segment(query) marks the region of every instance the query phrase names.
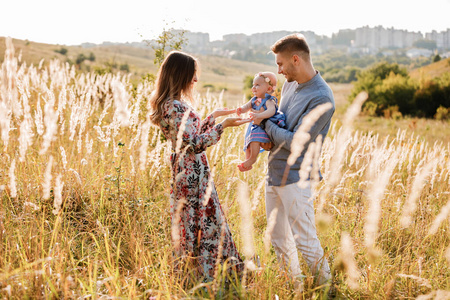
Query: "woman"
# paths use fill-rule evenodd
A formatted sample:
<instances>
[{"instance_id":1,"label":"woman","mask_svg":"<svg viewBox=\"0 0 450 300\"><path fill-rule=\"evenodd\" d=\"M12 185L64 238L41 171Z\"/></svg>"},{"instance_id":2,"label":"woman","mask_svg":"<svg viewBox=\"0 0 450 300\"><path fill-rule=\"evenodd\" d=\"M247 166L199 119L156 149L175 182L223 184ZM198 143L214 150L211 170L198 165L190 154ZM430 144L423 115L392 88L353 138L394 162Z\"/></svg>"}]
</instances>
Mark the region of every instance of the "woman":
<instances>
[{"instance_id":1,"label":"woman","mask_svg":"<svg viewBox=\"0 0 450 300\"><path fill-rule=\"evenodd\" d=\"M212 281L217 259L228 260L228 264L234 265L239 272L242 268L242 263L224 216L211 176L210 170L205 151L207 147L216 144L219 140L224 128L241 125L251 121L238 118L227 118L219 124L215 124L215 118L235 113L235 110L221 109L216 110L202 121L200 117L186 101L192 99L192 92L194 84L197 80L197 63L195 58L182 52L172 51L165 59L160 68L157 79L155 92L151 99L151 121L160 127L166 139L172 142L171 164L173 175L173 183L171 195L172 238L176 254L180 257L193 257L198 260L200 272L205 281Z\"/></svg>"}]
</instances>

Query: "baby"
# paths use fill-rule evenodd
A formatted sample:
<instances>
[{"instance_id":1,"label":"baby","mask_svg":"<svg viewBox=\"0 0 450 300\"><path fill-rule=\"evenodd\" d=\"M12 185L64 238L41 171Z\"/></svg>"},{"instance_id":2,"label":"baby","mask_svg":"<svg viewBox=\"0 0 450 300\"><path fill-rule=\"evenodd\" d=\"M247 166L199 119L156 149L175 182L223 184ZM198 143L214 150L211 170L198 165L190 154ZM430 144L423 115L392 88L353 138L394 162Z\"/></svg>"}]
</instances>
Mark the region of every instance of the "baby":
<instances>
[{"instance_id":1,"label":"baby","mask_svg":"<svg viewBox=\"0 0 450 300\"><path fill-rule=\"evenodd\" d=\"M271 72L261 72L256 74L253 83L252 92L254 96L251 100L242 106L236 109L236 113L239 115L247 112L252 109L260 112L259 113L251 112L250 115L251 119L255 118L268 119L281 127L285 127L285 117L282 112L278 111L277 102L277 98L272 95L276 88L277 79L275 74ZM241 172L244 172L252 169L252 165L256 162L258 154L264 150L260 147L260 143L267 143L271 142L267 134L260 126L256 125L250 122L246 132L244 150L246 154L246 160L239 164L238 167Z\"/></svg>"}]
</instances>

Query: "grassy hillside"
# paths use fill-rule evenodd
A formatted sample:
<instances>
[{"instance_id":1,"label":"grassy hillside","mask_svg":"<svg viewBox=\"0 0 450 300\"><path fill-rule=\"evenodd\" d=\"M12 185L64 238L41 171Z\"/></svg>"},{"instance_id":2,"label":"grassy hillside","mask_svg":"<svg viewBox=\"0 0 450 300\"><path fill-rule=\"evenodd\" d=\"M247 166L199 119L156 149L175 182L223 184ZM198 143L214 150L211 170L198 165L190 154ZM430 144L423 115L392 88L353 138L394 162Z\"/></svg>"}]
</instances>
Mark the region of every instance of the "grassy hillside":
<instances>
[{"instance_id":1,"label":"grassy hillside","mask_svg":"<svg viewBox=\"0 0 450 300\"><path fill-rule=\"evenodd\" d=\"M128 63L133 74L140 75L150 72L155 73L157 69L153 62L154 57L152 49L144 49L132 47L110 45L112 46L99 46L91 48L83 48L79 46L54 45L13 39L16 54L22 53L22 61L31 64L37 65L43 59L46 61L57 58L62 61L70 61L75 62L76 58L79 54L83 54L87 56L92 52L96 58L95 62L90 65L101 65L110 62L114 62L118 64ZM0 61L3 61L5 48L5 38L0 36ZM65 47L68 51L65 56L54 51Z\"/></svg>"},{"instance_id":2,"label":"grassy hillside","mask_svg":"<svg viewBox=\"0 0 450 300\"><path fill-rule=\"evenodd\" d=\"M411 78L420 79L423 75L425 79L429 79L433 78L438 77L445 73L450 73L450 58L447 58L431 64L411 71L410 74Z\"/></svg>"},{"instance_id":3,"label":"grassy hillside","mask_svg":"<svg viewBox=\"0 0 450 300\"><path fill-rule=\"evenodd\" d=\"M144 75L148 73L156 74L157 70L157 66L153 63L154 57L153 49L149 46L148 49L145 49L122 45L99 46L91 48L83 48L79 46L54 45L21 40L13 39L16 55L22 54L21 61L30 64L38 65L43 58L45 63L53 59L75 62L78 55L83 53L86 57L92 52L96 58L94 62L87 61L83 62L92 70L96 67L101 67L109 64L116 63L117 65L128 64L134 80L138 80ZM262 71L271 71L276 72L276 68L275 63L272 68L262 64L235 60L223 57L205 56L198 56L200 62L201 72L198 88L202 93L206 90L205 86L209 88L211 92L219 92L224 89L226 91L224 95L225 101L228 103L240 102L242 98L243 81L246 75L250 75ZM3 62L6 45L4 37L0 37L0 62ZM59 50L63 47L69 50L65 56L54 51Z\"/></svg>"}]
</instances>

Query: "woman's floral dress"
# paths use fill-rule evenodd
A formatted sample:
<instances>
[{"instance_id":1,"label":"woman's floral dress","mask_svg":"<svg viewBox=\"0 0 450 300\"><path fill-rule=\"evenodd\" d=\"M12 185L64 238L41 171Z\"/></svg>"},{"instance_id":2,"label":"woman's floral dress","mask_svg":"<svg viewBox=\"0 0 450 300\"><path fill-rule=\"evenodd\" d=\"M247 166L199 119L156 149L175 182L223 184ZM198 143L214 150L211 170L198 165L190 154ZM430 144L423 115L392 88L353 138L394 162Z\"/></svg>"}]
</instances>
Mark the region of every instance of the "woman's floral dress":
<instances>
[{"instance_id":1,"label":"woman's floral dress","mask_svg":"<svg viewBox=\"0 0 450 300\"><path fill-rule=\"evenodd\" d=\"M175 100L168 100L164 105L162 118L160 126L165 137L172 142L173 152L171 156L171 163L173 175L173 182L171 194L172 238L175 248L175 253L179 256L189 255L197 258L200 264L200 270L205 280L209 281L213 279L217 259L228 260L228 264L234 265L239 273L242 268L242 263L220 204L218 196L212 180L209 166L205 150L218 142L223 131L222 124L215 125L215 118L210 114L203 122L199 116L186 102ZM185 130L178 135L180 128ZM177 145L177 137L181 138Z\"/></svg>"}]
</instances>

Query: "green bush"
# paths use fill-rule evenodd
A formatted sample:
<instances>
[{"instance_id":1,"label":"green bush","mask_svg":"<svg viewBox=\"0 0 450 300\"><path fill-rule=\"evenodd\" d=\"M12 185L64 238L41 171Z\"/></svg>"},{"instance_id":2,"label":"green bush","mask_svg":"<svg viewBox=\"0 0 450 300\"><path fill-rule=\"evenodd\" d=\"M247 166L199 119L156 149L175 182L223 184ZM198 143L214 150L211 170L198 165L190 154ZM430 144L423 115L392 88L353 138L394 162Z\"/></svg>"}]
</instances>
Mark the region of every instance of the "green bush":
<instances>
[{"instance_id":1,"label":"green bush","mask_svg":"<svg viewBox=\"0 0 450 300\"><path fill-rule=\"evenodd\" d=\"M375 87L375 96L373 100L380 108L398 106L398 111L404 114L409 114L414 113L414 104L413 100L414 94L416 90L416 84L409 78L399 74L394 74L392 71L389 76L384 79L381 84Z\"/></svg>"},{"instance_id":2,"label":"green bush","mask_svg":"<svg viewBox=\"0 0 450 300\"><path fill-rule=\"evenodd\" d=\"M79 65L87 59L85 55L81 53L81 54L78 55L76 59L76 64Z\"/></svg>"},{"instance_id":3,"label":"green bush","mask_svg":"<svg viewBox=\"0 0 450 300\"><path fill-rule=\"evenodd\" d=\"M442 106L441 106L436 110L435 119L440 120L449 120L450 118L450 108L446 108Z\"/></svg>"},{"instance_id":4,"label":"green bush","mask_svg":"<svg viewBox=\"0 0 450 300\"><path fill-rule=\"evenodd\" d=\"M371 101L366 101L364 106L363 107L363 114L372 117L377 116L377 109L378 105Z\"/></svg>"},{"instance_id":5,"label":"green bush","mask_svg":"<svg viewBox=\"0 0 450 300\"><path fill-rule=\"evenodd\" d=\"M402 114L399 110L399 107L396 105L392 106L390 106L383 110L384 117L388 119L392 118L396 120L398 120L402 118Z\"/></svg>"},{"instance_id":6,"label":"green bush","mask_svg":"<svg viewBox=\"0 0 450 300\"><path fill-rule=\"evenodd\" d=\"M392 73L401 75L407 78L408 74L406 68L400 66L396 63L394 63L380 62L369 68L367 72L371 73L376 77L381 79L385 79Z\"/></svg>"},{"instance_id":7,"label":"green bush","mask_svg":"<svg viewBox=\"0 0 450 300\"><path fill-rule=\"evenodd\" d=\"M446 108L450 108L450 74L445 73L440 77L427 81L418 82L410 78L405 69L396 64L390 64L386 62L374 65L363 71L357 75L358 80L355 83L349 99L351 102L361 91L365 91L370 95L363 107L363 111L366 115L373 116L373 115L384 116L388 118L400 118L405 115L433 118L442 117L445 113L442 108L438 115L437 111L439 107Z\"/></svg>"},{"instance_id":8,"label":"green bush","mask_svg":"<svg viewBox=\"0 0 450 300\"><path fill-rule=\"evenodd\" d=\"M351 82L356 81L357 77L357 75L360 71L360 69L359 68L351 67L347 67L343 69L332 69L324 71L322 75L324 79L328 82L348 83Z\"/></svg>"},{"instance_id":9,"label":"green bush","mask_svg":"<svg viewBox=\"0 0 450 300\"><path fill-rule=\"evenodd\" d=\"M251 99L253 96L251 89L252 89L253 83L254 75L246 75L243 81L244 85L243 89L244 89L246 99Z\"/></svg>"},{"instance_id":10,"label":"green bush","mask_svg":"<svg viewBox=\"0 0 450 300\"><path fill-rule=\"evenodd\" d=\"M143 75L141 79L141 82L146 83L154 83L156 80L156 75L155 75L151 73L146 73L148 74Z\"/></svg>"},{"instance_id":11,"label":"green bush","mask_svg":"<svg viewBox=\"0 0 450 300\"><path fill-rule=\"evenodd\" d=\"M413 100L416 108L419 112L419 116L430 118L434 116L438 107L443 106L448 107L448 105L445 105L447 101L445 93L443 88L437 83L433 81L429 81L422 87L415 92Z\"/></svg>"},{"instance_id":12,"label":"green bush","mask_svg":"<svg viewBox=\"0 0 450 300\"><path fill-rule=\"evenodd\" d=\"M358 78L354 85L350 98L351 102L361 91L365 91L367 92L369 96L368 101L370 101L374 102L372 99L375 94L375 88L381 84L382 80L378 78L373 74L369 72L364 72L357 76Z\"/></svg>"},{"instance_id":13,"label":"green bush","mask_svg":"<svg viewBox=\"0 0 450 300\"><path fill-rule=\"evenodd\" d=\"M125 64L121 64L119 68L121 71L130 72L130 69L128 63L123 63Z\"/></svg>"},{"instance_id":14,"label":"green bush","mask_svg":"<svg viewBox=\"0 0 450 300\"><path fill-rule=\"evenodd\" d=\"M63 55L66 55L68 51L68 49L63 47L62 47L58 50L54 50L54 52L59 53Z\"/></svg>"},{"instance_id":15,"label":"green bush","mask_svg":"<svg viewBox=\"0 0 450 300\"><path fill-rule=\"evenodd\" d=\"M93 71L95 74L102 75L110 73L112 73L112 69L108 67L98 66L94 66Z\"/></svg>"},{"instance_id":16,"label":"green bush","mask_svg":"<svg viewBox=\"0 0 450 300\"><path fill-rule=\"evenodd\" d=\"M352 100L362 91L366 91L369 95L369 100L376 102L371 98L377 94L376 93L375 88L380 85L381 85L383 80L391 74L398 75L405 77L409 77L408 76L406 69L401 67L395 63L382 62L373 65L367 69L361 72L356 75L357 80L351 93L350 98Z\"/></svg>"}]
</instances>

